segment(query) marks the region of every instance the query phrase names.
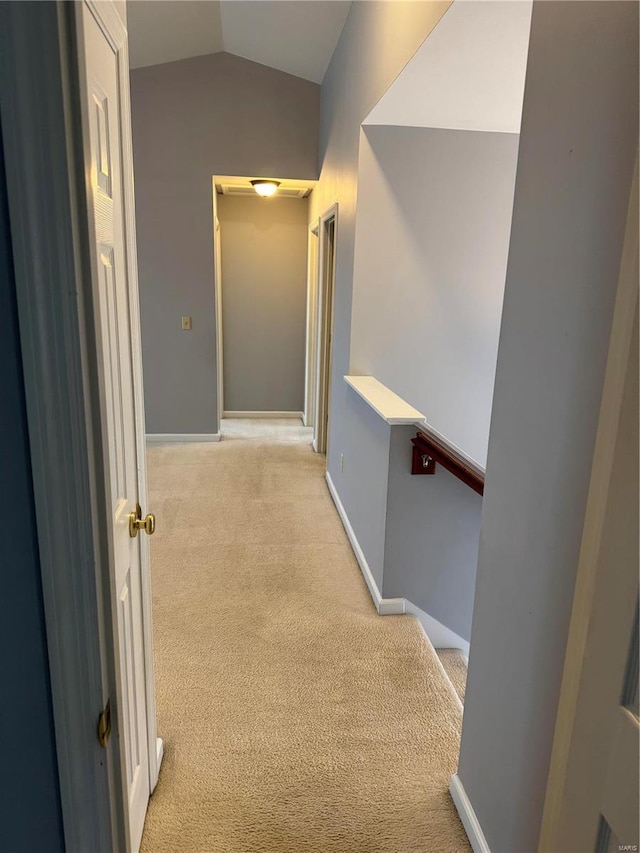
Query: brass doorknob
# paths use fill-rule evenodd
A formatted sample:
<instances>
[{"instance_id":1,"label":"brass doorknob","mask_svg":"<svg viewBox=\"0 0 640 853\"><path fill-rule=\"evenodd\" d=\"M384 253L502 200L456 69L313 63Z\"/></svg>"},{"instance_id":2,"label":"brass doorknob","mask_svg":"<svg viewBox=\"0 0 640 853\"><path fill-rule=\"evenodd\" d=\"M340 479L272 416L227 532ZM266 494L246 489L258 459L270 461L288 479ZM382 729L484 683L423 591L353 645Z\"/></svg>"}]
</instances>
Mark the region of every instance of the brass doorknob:
<instances>
[{"instance_id":1,"label":"brass doorknob","mask_svg":"<svg viewBox=\"0 0 640 853\"><path fill-rule=\"evenodd\" d=\"M145 518L142 518L142 513L140 505L136 503L136 511L129 514L129 531L131 538L135 538L138 534L138 530L144 530L148 535L152 535L155 531L156 521L155 516L151 513L147 514Z\"/></svg>"}]
</instances>

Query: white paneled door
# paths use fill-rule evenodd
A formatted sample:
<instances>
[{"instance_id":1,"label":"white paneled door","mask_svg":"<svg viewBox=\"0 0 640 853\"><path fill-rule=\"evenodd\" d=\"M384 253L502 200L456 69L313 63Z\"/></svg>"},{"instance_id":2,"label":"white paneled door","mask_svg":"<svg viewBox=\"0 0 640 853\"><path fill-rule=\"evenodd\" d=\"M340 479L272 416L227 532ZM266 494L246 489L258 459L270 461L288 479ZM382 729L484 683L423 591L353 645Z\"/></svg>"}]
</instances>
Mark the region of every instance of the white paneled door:
<instances>
[{"instance_id":1,"label":"white paneled door","mask_svg":"<svg viewBox=\"0 0 640 853\"><path fill-rule=\"evenodd\" d=\"M92 229L92 254L97 347L101 380L100 397L106 499L109 525L111 608L117 690L116 698L112 696L113 736L119 749L128 851L139 850L150 792L155 781L150 774L148 723L144 602L145 588L141 542L146 532L152 534L155 520L149 516L145 531L144 522L135 523L140 516L139 504L145 502L145 460L137 432L140 420L136 412L136 374L139 356L137 316L132 317L132 275L127 253L135 250L134 234L127 234L123 158L131 154L123 145L123 111L129 108L122 98L122 63L104 21L96 18L101 6L83 3L79 29L81 66L84 76L85 146L89 148L88 203Z\"/></svg>"}]
</instances>

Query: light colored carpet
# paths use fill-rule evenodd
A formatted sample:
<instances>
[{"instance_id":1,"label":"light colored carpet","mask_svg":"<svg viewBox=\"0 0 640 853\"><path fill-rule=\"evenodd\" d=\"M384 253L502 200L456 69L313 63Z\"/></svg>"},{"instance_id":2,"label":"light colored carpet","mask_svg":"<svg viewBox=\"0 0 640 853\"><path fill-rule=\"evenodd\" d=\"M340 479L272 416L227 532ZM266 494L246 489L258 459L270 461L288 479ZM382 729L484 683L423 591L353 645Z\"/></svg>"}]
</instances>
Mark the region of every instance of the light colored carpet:
<instances>
[{"instance_id":1,"label":"light colored carpet","mask_svg":"<svg viewBox=\"0 0 640 853\"><path fill-rule=\"evenodd\" d=\"M250 439L265 440L269 442L295 442L311 444L313 437L313 428L303 426L301 419L285 418L223 418L221 422L221 434L224 440L235 439Z\"/></svg>"},{"instance_id":2,"label":"light colored carpet","mask_svg":"<svg viewBox=\"0 0 640 853\"><path fill-rule=\"evenodd\" d=\"M305 445L237 441L152 448L149 452L150 504L157 516L157 534L151 539L158 724L166 748L159 784L151 800L142 846L143 853L453 853L470 849L448 792L449 777L456 770L461 721L460 704L419 624L410 616L380 617L376 614L324 481L324 460Z\"/></svg>"},{"instance_id":3,"label":"light colored carpet","mask_svg":"<svg viewBox=\"0 0 640 853\"><path fill-rule=\"evenodd\" d=\"M449 678L453 685L462 703L464 703L467 677L467 660L461 651L457 649L438 649L437 653Z\"/></svg>"}]
</instances>

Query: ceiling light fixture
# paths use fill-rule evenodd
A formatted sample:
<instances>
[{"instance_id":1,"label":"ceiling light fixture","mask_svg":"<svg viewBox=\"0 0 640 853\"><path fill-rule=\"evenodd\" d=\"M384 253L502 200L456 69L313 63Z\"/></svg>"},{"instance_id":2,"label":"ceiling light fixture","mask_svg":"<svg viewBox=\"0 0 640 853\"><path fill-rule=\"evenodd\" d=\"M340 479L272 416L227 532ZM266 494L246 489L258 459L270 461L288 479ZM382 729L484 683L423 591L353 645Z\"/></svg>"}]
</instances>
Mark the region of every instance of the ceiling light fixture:
<instances>
[{"instance_id":1,"label":"ceiling light fixture","mask_svg":"<svg viewBox=\"0 0 640 853\"><path fill-rule=\"evenodd\" d=\"M264 179L257 179L249 181L259 195L266 198L274 195L280 185L279 181Z\"/></svg>"}]
</instances>

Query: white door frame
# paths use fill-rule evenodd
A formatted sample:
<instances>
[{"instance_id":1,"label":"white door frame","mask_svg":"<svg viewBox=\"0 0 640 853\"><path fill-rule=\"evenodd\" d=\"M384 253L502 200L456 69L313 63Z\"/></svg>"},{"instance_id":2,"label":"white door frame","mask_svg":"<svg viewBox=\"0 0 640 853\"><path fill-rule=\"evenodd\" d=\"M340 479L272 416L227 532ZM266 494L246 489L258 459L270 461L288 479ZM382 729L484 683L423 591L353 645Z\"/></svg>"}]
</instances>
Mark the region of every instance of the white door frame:
<instances>
[{"instance_id":1,"label":"white door frame","mask_svg":"<svg viewBox=\"0 0 640 853\"><path fill-rule=\"evenodd\" d=\"M0 31L0 95L27 410L60 787L66 851L73 853L91 850L124 850L126 837L118 730L118 702L109 595L108 515L103 475L103 430L98 393L98 357L92 289L90 225L86 201L81 84L76 41L77 21L75 3L3 4ZM127 34L112 2L89 2L89 6L118 53L124 144L130 145ZM143 547L145 650L149 751L151 789L157 780L159 755L155 729L148 553ZM99 746L96 734L98 715L110 697L115 731L106 749ZM131 294L131 322L139 326L135 243L129 243L127 263L133 290ZM145 444L141 369L136 378L138 453ZM125 158L124 171L126 218L130 226L134 216L132 176Z\"/></svg>"},{"instance_id":2,"label":"white door frame","mask_svg":"<svg viewBox=\"0 0 640 853\"><path fill-rule=\"evenodd\" d=\"M220 222L218 216L216 183L214 175L212 181L213 238L214 264L214 289L215 311L217 391L217 433L221 437L221 423L224 413L224 393L223 384L224 380L223 361L222 287L221 244L221 237Z\"/></svg>"},{"instance_id":3,"label":"white door frame","mask_svg":"<svg viewBox=\"0 0 640 853\"><path fill-rule=\"evenodd\" d=\"M318 248L320 224L319 220L309 227L308 240L307 284L306 328L305 396L303 419L304 425L308 427L315 426L316 383L317 369L316 365L317 347L316 336L317 296L319 276L318 272L319 258Z\"/></svg>"},{"instance_id":4,"label":"white door frame","mask_svg":"<svg viewBox=\"0 0 640 853\"><path fill-rule=\"evenodd\" d=\"M318 272L318 293L316 317L316 330L317 346L315 392L315 412L313 446L315 451L326 454L328 447L328 424L325 424L331 384L331 370L333 342L332 337L334 307L338 222L338 203L335 203L319 217ZM327 226L333 220L334 224L333 247L333 261L331 273L332 288L329 292L326 285L328 279L325 258L327 246Z\"/></svg>"}]
</instances>

